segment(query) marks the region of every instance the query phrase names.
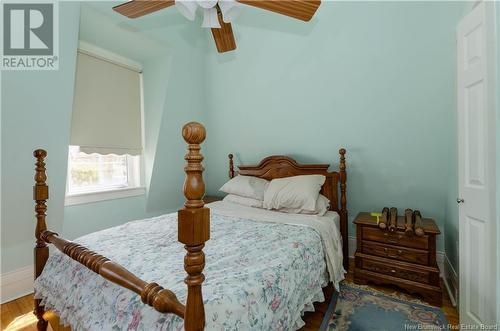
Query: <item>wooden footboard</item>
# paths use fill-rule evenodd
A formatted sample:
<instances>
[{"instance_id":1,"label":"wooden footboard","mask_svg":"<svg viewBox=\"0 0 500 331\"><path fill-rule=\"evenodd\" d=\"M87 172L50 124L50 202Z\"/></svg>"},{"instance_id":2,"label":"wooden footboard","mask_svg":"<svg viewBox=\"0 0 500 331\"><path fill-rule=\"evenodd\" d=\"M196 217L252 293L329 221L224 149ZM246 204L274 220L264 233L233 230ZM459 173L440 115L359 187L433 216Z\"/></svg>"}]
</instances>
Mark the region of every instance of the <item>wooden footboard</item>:
<instances>
[{"instance_id":1,"label":"wooden footboard","mask_svg":"<svg viewBox=\"0 0 500 331\"><path fill-rule=\"evenodd\" d=\"M203 197L205 192L205 186L202 175L203 167L201 163L203 158L200 152L200 144L204 141L206 134L205 129L200 123L192 122L185 125L182 130L183 139L188 143L188 152L185 157L187 164L185 168L186 176L183 189L184 194L187 200L183 208L178 211L178 240L185 245L186 253L184 260L184 267L187 274L185 281L188 290L187 301L185 305L179 302L173 292L155 283L147 283L120 265L78 244L59 237L57 233L47 230L46 221L46 202L49 197L45 164L46 151L39 149L35 151L36 165L34 196L36 203L36 227L35 231L36 245L34 250L35 268L35 279L41 274L48 258L49 253L47 244L52 244L63 253L109 281L128 289L140 295L142 301L162 313L172 313L184 319L184 329L190 331L203 330L205 325L205 315L201 287L204 280L203 270L205 265L205 257L203 251L205 242L209 240L210 226L210 221L209 209L204 207ZM44 318L45 311L39 300L34 301L34 313L38 320L37 326L38 330L47 330L47 322Z\"/></svg>"}]
</instances>

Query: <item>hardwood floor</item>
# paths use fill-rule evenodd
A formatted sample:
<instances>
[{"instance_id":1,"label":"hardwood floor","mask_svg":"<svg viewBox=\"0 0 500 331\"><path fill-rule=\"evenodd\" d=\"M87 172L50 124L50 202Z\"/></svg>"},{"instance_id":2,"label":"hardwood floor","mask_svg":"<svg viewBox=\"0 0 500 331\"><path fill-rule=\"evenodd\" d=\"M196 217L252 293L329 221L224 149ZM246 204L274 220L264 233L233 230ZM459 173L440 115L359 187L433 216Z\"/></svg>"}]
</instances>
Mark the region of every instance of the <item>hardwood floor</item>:
<instances>
[{"instance_id":1,"label":"hardwood floor","mask_svg":"<svg viewBox=\"0 0 500 331\"><path fill-rule=\"evenodd\" d=\"M18 299L1 305L0 307L1 323L0 321L1 330L10 331L26 330L27 331L36 331L36 319L32 313L33 307L33 295L28 295ZM304 331L315 331L319 329L333 293L333 287L328 285L324 290L326 300L322 303L315 303L315 312L307 313L303 316L306 324L301 330ZM443 310L450 324L457 325L459 321L458 312L452 305L445 289L443 292ZM391 293L398 290L397 288L372 286L374 288L383 291L387 293ZM353 275L352 271L354 267L351 260L351 267L346 279L347 282L353 282ZM418 296L412 296L410 297L418 298Z\"/></svg>"},{"instance_id":2,"label":"hardwood floor","mask_svg":"<svg viewBox=\"0 0 500 331\"><path fill-rule=\"evenodd\" d=\"M1 305L0 307L1 323L1 330L36 330L36 317L32 314L33 308L32 294L18 299Z\"/></svg>"}]
</instances>

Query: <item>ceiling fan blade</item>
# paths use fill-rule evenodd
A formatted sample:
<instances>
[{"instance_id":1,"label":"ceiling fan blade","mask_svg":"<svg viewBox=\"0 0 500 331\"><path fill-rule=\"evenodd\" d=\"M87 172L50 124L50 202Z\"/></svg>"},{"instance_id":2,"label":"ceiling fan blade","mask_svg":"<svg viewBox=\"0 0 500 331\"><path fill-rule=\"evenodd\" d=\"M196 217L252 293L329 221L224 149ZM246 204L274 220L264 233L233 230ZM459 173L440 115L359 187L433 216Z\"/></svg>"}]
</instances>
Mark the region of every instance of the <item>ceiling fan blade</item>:
<instances>
[{"instance_id":1,"label":"ceiling fan blade","mask_svg":"<svg viewBox=\"0 0 500 331\"><path fill-rule=\"evenodd\" d=\"M135 18L140 17L145 15L159 10L165 8L169 7L175 4L175 0L133 0L123 4L113 7L113 10L121 14L130 18Z\"/></svg>"},{"instance_id":2,"label":"ceiling fan blade","mask_svg":"<svg viewBox=\"0 0 500 331\"><path fill-rule=\"evenodd\" d=\"M313 16L322 2L319 0L236 0L239 2L247 5L256 7L291 17L304 21L309 21Z\"/></svg>"},{"instance_id":3,"label":"ceiling fan blade","mask_svg":"<svg viewBox=\"0 0 500 331\"><path fill-rule=\"evenodd\" d=\"M230 23L224 23L221 12L219 10L218 14L218 18L221 28L213 28L211 29L213 37L215 41L216 46L219 53L222 53L234 50L236 49L236 45L232 27Z\"/></svg>"}]
</instances>

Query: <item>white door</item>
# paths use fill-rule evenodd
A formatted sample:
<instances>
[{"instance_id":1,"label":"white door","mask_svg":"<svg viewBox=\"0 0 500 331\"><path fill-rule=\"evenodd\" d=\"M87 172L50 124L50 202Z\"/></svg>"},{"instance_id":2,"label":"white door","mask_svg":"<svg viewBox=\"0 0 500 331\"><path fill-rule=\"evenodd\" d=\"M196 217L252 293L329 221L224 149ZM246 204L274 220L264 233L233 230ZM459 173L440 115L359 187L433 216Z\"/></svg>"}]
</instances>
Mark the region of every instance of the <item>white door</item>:
<instances>
[{"instance_id":1,"label":"white door","mask_svg":"<svg viewBox=\"0 0 500 331\"><path fill-rule=\"evenodd\" d=\"M459 238L460 318L462 324L496 324L496 266L495 175L495 59L494 2L481 2L458 24L457 35L458 67L457 71L458 145L459 196L456 200L459 204Z\"/></svg>"}]
</instances>

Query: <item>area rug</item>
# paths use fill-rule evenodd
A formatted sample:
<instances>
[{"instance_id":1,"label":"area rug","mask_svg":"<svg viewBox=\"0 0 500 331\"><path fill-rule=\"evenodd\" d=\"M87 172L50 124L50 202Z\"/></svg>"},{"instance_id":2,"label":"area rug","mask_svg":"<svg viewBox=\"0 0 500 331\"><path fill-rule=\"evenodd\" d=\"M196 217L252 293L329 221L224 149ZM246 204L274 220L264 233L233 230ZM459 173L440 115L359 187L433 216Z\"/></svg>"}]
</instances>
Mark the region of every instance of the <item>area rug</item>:
<instances>
[{"instance_id":1,"label":"area rug","mask_svg":"<svg viewBox=\"0 0 500 331\"><path fill-rule=\"evenodd\" d=\"M396 294L386 294L366 286L357 285L349 283L345 284L340 285L340 295L338 292L334 293L320 328L320 331L328 331L335 330L342 331L347 330L351 331L378 330L434 330L447 329L448 323L441 309L426 304L422 301L411 299L408 296Z\"/></svg>"}]
</instances>

